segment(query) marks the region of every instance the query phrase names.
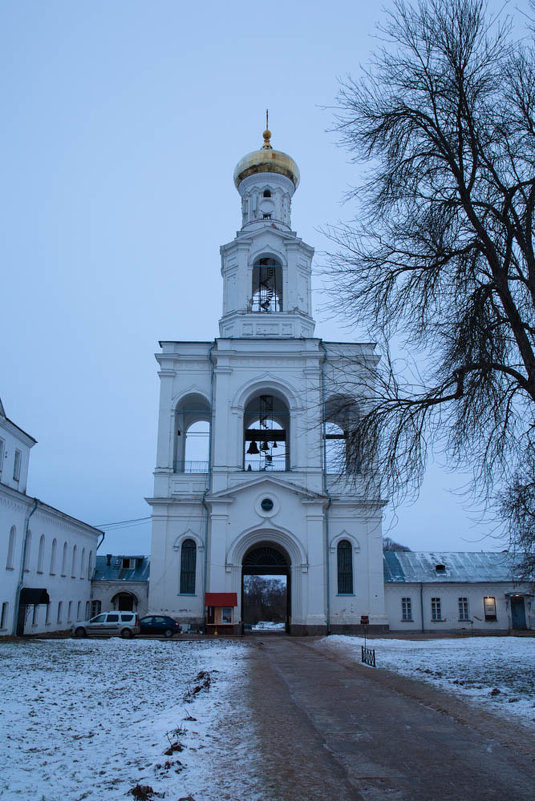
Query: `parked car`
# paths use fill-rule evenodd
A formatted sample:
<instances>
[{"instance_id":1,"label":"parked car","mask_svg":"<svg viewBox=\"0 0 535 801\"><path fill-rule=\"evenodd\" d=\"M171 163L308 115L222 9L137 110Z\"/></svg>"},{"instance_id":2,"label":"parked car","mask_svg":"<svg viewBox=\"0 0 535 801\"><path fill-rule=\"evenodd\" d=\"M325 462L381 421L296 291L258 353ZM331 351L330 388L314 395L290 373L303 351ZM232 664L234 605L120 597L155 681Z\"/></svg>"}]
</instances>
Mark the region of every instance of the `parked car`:
<instances>
[{"instance_id":1,"label":"parked car","mask_svg":"<svg viewBox=\"0 0 535 801\"><path fill-rule=\"evenodd\" d=\"M149 615L140 619L140 634L159 634L169 638L176 634L180 634L181 630L180 624L175 620L169 616L153 615Z\"/></svg>"},{"instance_id":2,"label":"parked car","mask_svg":"<svg viewBox=\"0 0 535 801\"><path fill-rule=\"evenodd\" d=\"M134 612L130 611L112 611L101 613L87 621L74 623L71 630L76 637L85 637L91 634L105 634L110 635L117 634L124 638L131 638L140 632L138 615Z\"/></svg>"}]
</instances>

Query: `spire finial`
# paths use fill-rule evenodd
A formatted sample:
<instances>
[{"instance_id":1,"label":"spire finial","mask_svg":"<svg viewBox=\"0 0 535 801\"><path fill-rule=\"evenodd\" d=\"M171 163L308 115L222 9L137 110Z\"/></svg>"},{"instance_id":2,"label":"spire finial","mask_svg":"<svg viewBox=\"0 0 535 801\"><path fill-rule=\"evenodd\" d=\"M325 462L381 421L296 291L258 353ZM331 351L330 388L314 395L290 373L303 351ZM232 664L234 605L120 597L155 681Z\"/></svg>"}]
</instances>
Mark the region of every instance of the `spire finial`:
<instances>
[{"instance_id":1,"label":"spire finial","mask_svg":"<svg viewBox=\"0 0 535 801\"><path fill-rule=\"evenodd\" d=\"M272 146L270 142L271 136L271 132L269 129L269 112L266 108L266 128L263 133L264 143L262 149L272 149Z\"/></svg>"}]
</instances>

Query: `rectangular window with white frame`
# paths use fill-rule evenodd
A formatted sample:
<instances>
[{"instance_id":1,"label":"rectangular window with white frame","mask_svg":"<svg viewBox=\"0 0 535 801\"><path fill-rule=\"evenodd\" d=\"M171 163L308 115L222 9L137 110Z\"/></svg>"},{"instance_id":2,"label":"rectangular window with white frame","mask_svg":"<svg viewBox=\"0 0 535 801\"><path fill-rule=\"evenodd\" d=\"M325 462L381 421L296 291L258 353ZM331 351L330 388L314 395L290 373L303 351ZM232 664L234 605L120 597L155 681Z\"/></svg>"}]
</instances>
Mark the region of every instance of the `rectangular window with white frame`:
<instances>
[{"instance_id":1,"label":"rectangular window with white frame","mask_svg":"<svg viewBox=\"0 0 535 801\"><path fill-rule=\"evenodd\" d=\"M437 622L442 620L441 607L441 599L438 597L432 597L431 600L431 620Z\"/></svg>"},{"instance_id":2,"label":"rectangular window with white frame","mask_svg":"<svg viewBox=\"0 0 535 801\"><path fill-rule=\"evenodd\" d=\"M402 613L402 621L408 622L413 620L412 615L412 599L409 597L402 597L401 601Z\"/></svg>"},{"instance_id":3,"label":"rectangular window with white frame","mask_svg":"<svg viewBox=\"0 0 535 801\"><path fill-rule=\"evenodd\" d=\"M467 597L459 597L458 601L459 621L470 621L469 612L469 606Z\"/></svg>"}]
</instances>

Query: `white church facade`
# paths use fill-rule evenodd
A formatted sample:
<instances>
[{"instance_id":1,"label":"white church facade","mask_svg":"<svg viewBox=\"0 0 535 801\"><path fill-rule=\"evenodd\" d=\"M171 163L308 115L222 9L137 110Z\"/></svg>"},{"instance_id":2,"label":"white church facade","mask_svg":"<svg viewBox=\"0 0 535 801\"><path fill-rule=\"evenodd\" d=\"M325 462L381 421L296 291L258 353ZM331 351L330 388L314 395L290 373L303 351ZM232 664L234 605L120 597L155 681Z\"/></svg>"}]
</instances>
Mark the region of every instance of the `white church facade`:
<instances>
[{"instance_id":1,"label":"white church facade","mask_svg":"<svg viewBox=\"0 0 535 801\"><path fill-rule=\"evenodd\" d=\"M362 616L368 616L371 630L386 629L381 524L383 503L376 486L361 475L339 476L350 419L359 413L358 387L366 366L378 363L373 344L329 343L315 337L311 306L311 265L313 250L291 230L291 201L300 179L296 163L287 155L272 148L269 131L264 132L264 147L244 157L235 168L234 181L241 198L242 226L233 241L221 247L221 269L223 280L223 313L219 323L220 335L214 342L162 342L157 357L161 385L157 453L152 510L152 539L149 608L177 616L181 621L238 631L244 616L243 578L252 575L283 576L287 587L287 630L295 635L359 630Z\"/></svg>"}]
</instances>

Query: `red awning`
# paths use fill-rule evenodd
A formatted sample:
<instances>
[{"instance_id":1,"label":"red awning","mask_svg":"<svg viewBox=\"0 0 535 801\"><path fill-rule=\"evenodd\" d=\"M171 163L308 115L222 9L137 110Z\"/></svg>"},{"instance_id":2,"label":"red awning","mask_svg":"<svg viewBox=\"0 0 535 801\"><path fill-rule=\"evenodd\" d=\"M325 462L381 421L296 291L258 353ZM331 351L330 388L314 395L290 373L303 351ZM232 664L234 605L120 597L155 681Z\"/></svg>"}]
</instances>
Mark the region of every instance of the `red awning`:
<instances>
[{"instance_id":1,"label":"red awning","mask_svg":"<svg viewBox=\"0 0 535 801\"><path fill-rule=\"evenodd\" d=\"M205 593L205 606L214 607L237 607L237 593Z\"/></svg>"}]
</instances>

